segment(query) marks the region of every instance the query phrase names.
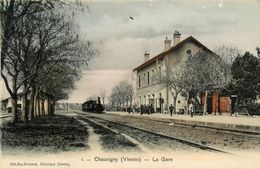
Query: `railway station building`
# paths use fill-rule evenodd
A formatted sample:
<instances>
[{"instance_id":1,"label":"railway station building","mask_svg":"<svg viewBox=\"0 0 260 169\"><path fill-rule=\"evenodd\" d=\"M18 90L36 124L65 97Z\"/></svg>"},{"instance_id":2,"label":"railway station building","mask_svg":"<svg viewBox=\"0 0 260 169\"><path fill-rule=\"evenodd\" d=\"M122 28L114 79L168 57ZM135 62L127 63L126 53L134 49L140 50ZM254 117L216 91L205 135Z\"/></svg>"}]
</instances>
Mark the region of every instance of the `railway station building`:
<instances>
[{"instance_id":1,"label":"railway station building","mask_svg":"<svg viewBox=\"0 0 260 169\"><path fill-rule=\"evenodd\" d=\"M5 111L6 112L11 113L12 111L12 101L11 97L7 97L9 98L6 98L2 100L1 101L1 110ZM20 92L17 97L17 106L18 110L21 110L23 106L22 98L22 94Z\"/></svg>"},{"instance_id":2,"label":"railway station building","mask_svg":"<svg viewBox=\"0 0 260 169\"><path fill-rule=\"evenodd\" d=\"M46 114L50 109L50 104L52 96L50 94L44 93L42 93L46 95L45 96L44 98L33 98L35 99L34 104L35 102L35 106L39 107L42 111L43 109ZM9 97L2 100L1 101L1 108L0 106L1 111L3 111L7 113L11 113L12 111L12 99L13 98ZM24 107L25 106L24 97L23 93L18 93L17 96L17 107L19 114ZM27 104L29 104L29 102L32 98L30 92L27 97Z\"/></svg>"},{"instance_id":3,"label":"railway station building","mask_svg":"<svg viewBox=\"0 0 260 169\"><path fill-rule=\"evenodd\" d=\"M184 61L190 55L192 55L200 51L212 51L196 39L190 35L188 38L181 40L181 35L177 30L173 35L173 45L171 40L166 37L164 41L164 51L154 56L150 57L150 54L147 52L144 53L144 62L135 68L133 69L135 82L135 104L139 107L142 105L150 105L154 108L155 112L167 112L170 105L173 104L173 98L171 92L168 87L163 87L157 79L160 79L165 68L166 63L171 68L173 68L180 63ZM176 108L176 112L182 112L186 111L187 107L187 99L179 94L177 99ZM225 111L229 106L229 99L222 99L222 104L225 105ZM215 100L210 103L216 104L216 100ZM211 106L215 108L217 106L213 105Z\"/></svg>"}]
</instances>

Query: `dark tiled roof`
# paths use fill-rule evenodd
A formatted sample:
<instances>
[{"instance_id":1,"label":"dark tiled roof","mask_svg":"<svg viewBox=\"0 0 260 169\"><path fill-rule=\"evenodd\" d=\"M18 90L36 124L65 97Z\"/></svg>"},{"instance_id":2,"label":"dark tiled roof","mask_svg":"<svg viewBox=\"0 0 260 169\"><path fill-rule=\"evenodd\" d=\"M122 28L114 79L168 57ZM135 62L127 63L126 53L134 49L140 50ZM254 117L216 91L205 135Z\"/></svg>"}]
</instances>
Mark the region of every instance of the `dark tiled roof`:
<instances>
[{"instance_id":1,"label":"dark tiled roof","mask_svg":"<svg viewBox=\"0 0 260 169\"><path fill-rule=\"evenodd\" d=\"M140 65L133 69L133 71L137 71L141 70L146 67L154 63L157 59L161 59L162 58L168 54L173 52L183 46L186 42L191 41L193 42L204 49L205 50L210 51L208 52L214 53L204 45L194 38L194 37L191 36L183 40L176 45L172 47L168 50L160 53L149 60Z\"/></svg>"}]
</instances>

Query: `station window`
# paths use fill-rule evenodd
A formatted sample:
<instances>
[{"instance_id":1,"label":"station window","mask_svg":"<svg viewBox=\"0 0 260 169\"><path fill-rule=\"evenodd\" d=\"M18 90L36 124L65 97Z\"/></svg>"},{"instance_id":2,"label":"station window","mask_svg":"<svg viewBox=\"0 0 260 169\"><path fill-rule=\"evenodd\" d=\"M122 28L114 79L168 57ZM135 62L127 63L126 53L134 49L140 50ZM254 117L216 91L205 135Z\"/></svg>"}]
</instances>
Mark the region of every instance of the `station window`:
<instances>
[{"instance_id":1,"label":"station window","mask_svg":"<svg viewBox=\"0 0 260 169\"><path fill-rule=\"evenodd\" d=\"M151 77L151 83L153 83L154 79L154 70L152 70Z\"/></svg>"},{"instance_id":2,"label":"station window","mask_svg":"<svg viewBox=\"0 0 260 169\"><path fill-rule=\"evenodd\" d=\"M143 82L143 86L145 86L146 82L145 84L146 79L145 74L144 72L143 76L144 76L142 80Z\"/></svg>"},{"instance_id":3,"label":"station window","mask_svg":"<svg viewBox=\"0 0 260 169\"><path fill-rule=\"evenodd\" d=\"M138 79L138 86L141 87L141 79L139 74Z\"/></svg>"},{"instance_id":4,"label":"station window","mask_svg":"<svg viewBox=\"0 0 260 169\"><path fill-rule=\"evenodd\" d=\"M161 81L161 67L159 67L159 78Z\"/></svg>"},{"instance_id":5,"label":"station window","mask_svg":"<svg viewBox=\"0 0 260 169\"><path fill-rule=\"evenodd\" d=\"M148 86L150 82L150 76L149 78L150 75L148 71L147 76L147 82Z\"/></svg>"},{"instance_id":6,"label":"station window","mask_svg":"<svg viewBox=\"0 0 260 169\"><path fill-rule=\"evenodd\" d=\"M191 55L192 55L192 53L191 49L188 49L186 52L188 56Z\"/></svg>"}]
</instances>

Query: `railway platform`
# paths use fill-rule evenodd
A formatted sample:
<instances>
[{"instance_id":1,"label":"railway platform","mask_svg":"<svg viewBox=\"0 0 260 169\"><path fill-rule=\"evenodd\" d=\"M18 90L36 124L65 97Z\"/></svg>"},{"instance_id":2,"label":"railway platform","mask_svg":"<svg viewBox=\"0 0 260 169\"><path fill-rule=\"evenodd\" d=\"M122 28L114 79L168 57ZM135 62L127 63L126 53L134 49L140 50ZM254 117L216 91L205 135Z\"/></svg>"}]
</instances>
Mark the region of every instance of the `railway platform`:
<instances>
[{"instance_id":1,"label":"railway platform","mask_svg":"<svg viewBox=\"0 0 260 169\"><path fill-rule=\"evenodd\" d=\"M210 114L212 115L195 116L191 117L190 115L181 115L173 114L171 117L170 114L155 113L151 114L147 114L139 115L141 114L135 112L131 112L129 115L128 112L119 112L109 111L105 113L111 114L115 114L123 116L136 116L140 118L150 118L154 120L158 120L169 121L169 124L174 125L174 123L178 124L182 124L201 127L205 127L218 129L223 130L230 130L247 132L252 133L256 133L260 134L260 117L258 116L240 116L242 115L234 116L230 116L229 114L215 115Z\"/></svg>"}]
</instances>

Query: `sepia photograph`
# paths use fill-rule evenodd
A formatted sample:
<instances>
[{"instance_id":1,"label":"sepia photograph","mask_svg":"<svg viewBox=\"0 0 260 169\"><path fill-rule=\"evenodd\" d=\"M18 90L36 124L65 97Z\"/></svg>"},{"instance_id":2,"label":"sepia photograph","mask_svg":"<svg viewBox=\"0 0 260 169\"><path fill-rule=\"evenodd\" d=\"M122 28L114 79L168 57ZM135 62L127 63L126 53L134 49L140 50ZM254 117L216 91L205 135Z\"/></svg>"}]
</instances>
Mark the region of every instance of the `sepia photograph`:
<instances>
[{"instance_id":1,"label":"sepia photograph","mask_svg":"<svg viewBox=\"0 0 260 169\"><path fill-rule=\"evenodd\" d=\"M1 56L0 101L0 169L108 169L260 169L260 0L88 0L0 0L0 10L1 38L0 42Z\"/></svg>"}]
</instances>

